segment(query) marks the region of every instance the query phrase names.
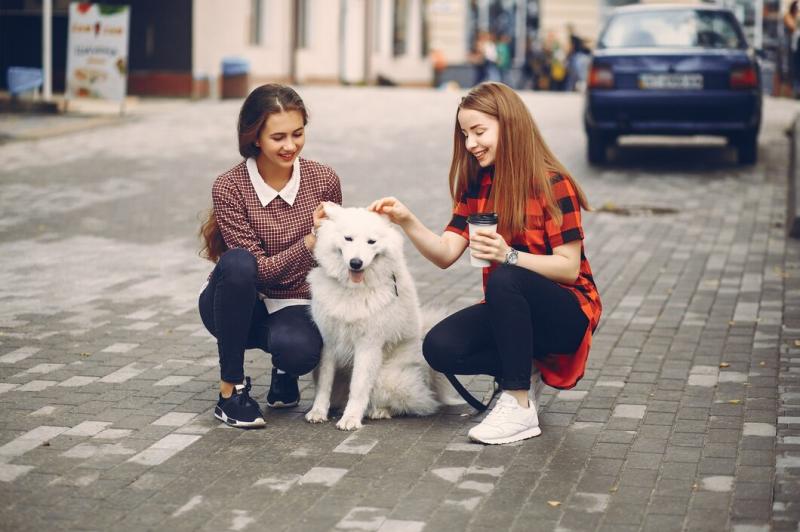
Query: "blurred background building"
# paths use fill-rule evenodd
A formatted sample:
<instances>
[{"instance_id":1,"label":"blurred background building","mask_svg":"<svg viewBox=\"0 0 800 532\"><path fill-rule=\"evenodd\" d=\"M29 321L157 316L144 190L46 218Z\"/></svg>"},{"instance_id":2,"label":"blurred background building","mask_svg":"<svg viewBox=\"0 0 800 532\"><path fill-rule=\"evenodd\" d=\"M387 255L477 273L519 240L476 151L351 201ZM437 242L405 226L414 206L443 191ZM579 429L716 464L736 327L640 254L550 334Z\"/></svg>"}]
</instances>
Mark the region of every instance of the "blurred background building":
<instances>
[{"instance_id":1,"label":"blurred background building","mask_svg":"<svg viewBox=\"0 0 800 532\"><path fill-rule=\"evenodd\" d=\"M610 9L640 2L632 0L111 0L102 3L131 5L129 60L129 94L192 97L217 96L227 60L247 69L250 84L270 80L298 83L393 84L426 86L453 83L467 87L482 79L500 79L518 88L543 89L574 89L575 81L568 78L573 54L583 46L589 52ZM0 0L0 89L5 89L5 71L10 66L42 66L42 0ZM745 27L752 45L761 51L766 63L774 62L781 37L781 16L790 0L705 0L706 4L730 6ZM69 0L53 0L53 90L63 92ZM687 0L659 0L663 3L698 3Z\"/></svg>"}]
</instances>

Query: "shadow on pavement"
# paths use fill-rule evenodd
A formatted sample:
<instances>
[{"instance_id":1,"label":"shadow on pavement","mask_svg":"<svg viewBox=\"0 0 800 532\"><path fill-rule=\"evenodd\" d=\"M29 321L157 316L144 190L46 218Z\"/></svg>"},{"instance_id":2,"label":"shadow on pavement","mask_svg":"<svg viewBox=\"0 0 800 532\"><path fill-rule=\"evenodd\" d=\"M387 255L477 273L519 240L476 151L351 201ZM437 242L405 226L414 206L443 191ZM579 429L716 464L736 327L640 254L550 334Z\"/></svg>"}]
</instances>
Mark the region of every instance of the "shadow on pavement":
<instances>
[{"instance_id":1,"label":"shadow on pavement","mask_svg":"<svg viewBox=\"0 0 800 532\"><path fill-rule=\"evenodd\" d=\"M712 145L659 145L623 144L611 148L608 153L609 157L608 162L602 167L608 169L677 172L702 174L712 170L726 170L749 167L738 164L736 160L736 152L734 148L722 144Z\"/></svg>"}]
</instances>

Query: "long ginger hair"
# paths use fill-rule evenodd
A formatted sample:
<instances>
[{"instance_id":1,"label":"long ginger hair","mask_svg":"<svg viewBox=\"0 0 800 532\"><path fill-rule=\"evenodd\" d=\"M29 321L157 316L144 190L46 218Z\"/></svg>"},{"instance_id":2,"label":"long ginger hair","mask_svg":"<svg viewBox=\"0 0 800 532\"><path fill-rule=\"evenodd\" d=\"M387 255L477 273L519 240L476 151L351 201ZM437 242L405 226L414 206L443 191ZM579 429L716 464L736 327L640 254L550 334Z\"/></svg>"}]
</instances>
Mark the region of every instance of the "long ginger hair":
<instances>
[{"instance_id":1,"label":"long ginger hair","mask_svg":"<svg viewBox=\"0 0 800 532\"><path fill-rule=\"evenodd\" d=\"M509 86L494 82L484 82L471 89L458 106L454 132L453 155L449 173L449 186L454 205L471 184L476 187L481 168L474 156L467 151L458 118L458 111L465 109L475 110L490 116L499 122L499 131L494 164L494 174L490 199L498 215L498 232L509 236L523 232L525 228L526 206L530 194L544 198L547 211L559 226L564 216L554 198L551 181L552 174L559 174L570 181L576 191L580 207L586 210L591 209L581 188L547 145L529 111L519 96Z\"/></svg>"},{"instance_id":2,"label":"long ginger hair","mask_svg":"<svg viewBox=\"0 0 800 532\"><path fill-rule=\"evenodd\" d=\"M300 111L305 126L308 121L308 112L300 96L290 87L279 84L265 84L253 90L245 100L240 111L237 125L239 152L243 158L257 157L261 151L256 142L270 115L276 113L292 111ZM200 255L209 260L216 263L221 255L228 249L218 225L213 208L209 212L199 231L203 244Z\"/></svg>"}]
</instances>

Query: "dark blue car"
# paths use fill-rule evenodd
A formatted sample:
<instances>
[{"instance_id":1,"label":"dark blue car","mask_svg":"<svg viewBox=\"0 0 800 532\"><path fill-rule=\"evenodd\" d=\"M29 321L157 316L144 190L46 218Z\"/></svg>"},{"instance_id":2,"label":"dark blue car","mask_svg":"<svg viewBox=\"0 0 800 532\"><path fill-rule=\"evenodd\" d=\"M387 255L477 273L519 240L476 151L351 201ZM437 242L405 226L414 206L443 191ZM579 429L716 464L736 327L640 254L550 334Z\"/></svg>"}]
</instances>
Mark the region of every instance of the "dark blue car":
<instances>
[{"instance_id":1,"label":"dark blue car","mask_svg":"<svg viewBox=\"0 0 800 532\"><path fill-rule=\"evenodd\" d=\"M761 81L756 57L733 13L724 8L684 6L637 6L617 9L611 14L600 35L588 77L584 121L588 142L588 159L592 164L606 161L608 147L621 135L712 135L725 137L737 148L738 162L751 165L757 160L757 138L761 120Z\"/></svg>"}]
</instances>

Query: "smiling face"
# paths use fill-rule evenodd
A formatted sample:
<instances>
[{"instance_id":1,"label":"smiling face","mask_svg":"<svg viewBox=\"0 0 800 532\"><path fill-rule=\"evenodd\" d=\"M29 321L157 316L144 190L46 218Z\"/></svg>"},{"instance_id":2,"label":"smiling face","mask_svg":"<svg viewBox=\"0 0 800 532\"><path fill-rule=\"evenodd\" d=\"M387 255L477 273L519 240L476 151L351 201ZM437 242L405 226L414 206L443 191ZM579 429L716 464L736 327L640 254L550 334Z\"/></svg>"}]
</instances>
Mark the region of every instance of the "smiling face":
<instances>
[{"instance_id":1,"label":"smiling face","mask_svg":"<svg viewBox=\"0 0 800 532\"><path fill-rule=\"evenodd\" d=\"M458 113L458 122L465 139L465 147L476 159L481 167L486 167L491 165L495 162L499 132L499 121L492 116L476 110L461 108Z\"/></svg>"},{"instance_id":2,"label":"smiling face","mask_svg":"<svg viewBox=\"0 0 800 532\"><path fill-rule=\"evenodd\" d=\"M258 161L267 167L286 171L290 170L296 158L300 154L305 142L305 132L302 114L297 109L286 112L273 113L269 116L258 137L257 144L260 150Z\"/></svg>"}]
</instances>

